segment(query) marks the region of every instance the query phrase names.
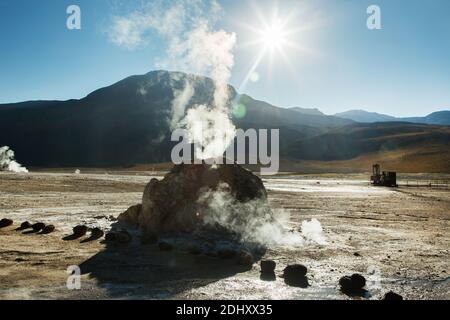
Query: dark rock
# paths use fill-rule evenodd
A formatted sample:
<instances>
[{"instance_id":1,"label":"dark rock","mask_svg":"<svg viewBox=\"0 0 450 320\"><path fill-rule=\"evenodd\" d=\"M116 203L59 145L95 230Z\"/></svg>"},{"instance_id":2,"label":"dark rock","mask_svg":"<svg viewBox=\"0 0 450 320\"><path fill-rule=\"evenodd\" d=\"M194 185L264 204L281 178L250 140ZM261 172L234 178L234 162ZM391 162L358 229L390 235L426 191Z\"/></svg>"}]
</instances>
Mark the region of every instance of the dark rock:
<instances>
[{"instance_id":1,"label":"dark rock","mask_svg":"<svg viewBox=\"0 0 450 320\"><path fill-rule=\"evenodd\" d=\"M121 222L132 225L139 225L139 218L141 213L142 207L141 203L136 205L132 206L126 210L126 211L119 215L118 220L120 222Z\"/></svg>"},{"instance_id":2,"label":"dark rock","mask_svg":"<svg viewBox=\"0 0 450 320\"><path fill-rule=\"evenodd\" d=\"M266 281L274 281L276 280L276 276L274 272L267 272L265 273L261 273L260 278L261 280Z\"/></svg>"},{"instance_id":3,"label":"dark rock","mask_svg":"<svg viewBox=\"0 0 450 320\"><path fill-rule=\"evenodd\" d=\"M340 278L339 283L340 286L343 291L348 291L353 289L353 284L352 280L350 276L344 276Z\"/></svg>"},{"instance_id":4,"label":"dark rock","mask_svg":"<svg viewBox=\"0 0 450 320\"><path fill-rule=\"evenodd\" d=\"M308 287L309 285L306 275L307 273L307 268L303 265L299 264L296 264L292 265L288 265L284 270L283 276L284 278L285 283L291 286L294 286L304 288Z\"/></svg>"},{"instance_id":5,"label":"dark rock","mask_svg":"<svg viewBox=\"0 0 450 320\"><path fill-rule=\"evenodd\" d=\"M43 223L36 223L32 225L31 228L32 228L34 232L38 232L44 229L45 228L45 224Z\"/></svg>"},{"instance_id":6,"label":"dark rock","mask_svg":"<svg viewBox=\"0 0 450 320\"><path fill-rule=\"evenodd\" d=\"M262 260L260 263L261 269L261 273L265 274L269 274L274 273L276 266L276 265L275 261L271 260Z\"/></svg>"},{"instance_id":7,"label":"dark rock","mask_svg":"<svg viewBox=\"0 0 450 320\"><path fill-rule=\"evenodd\" d=\"M274 221L273 216L267 201L267 194L261 179L251 172L236 164L211 166L206 164L181 164L174 167L162 180L152 179L146 187L143 195L142 206L135 205L119 216L119 221L139 226L144 233L155 235L168 232L185 232L190 233L200 230L208 230L218 227L210 223L206 223L203 217L207 216L210 209L208 199L202 198L207 190L224 190L230 194L237 203L247 203L252 200L258 199L258 210L250 210L244 214L241 210L229 210L230 220L244 224L249 221L260 221L261 224Z\"/></svg>"},{"instance_id":8,"label":"dark rock","mask_svg":"<svg viewBox=\"0 0 450 320\"><path fill-rule=\"evenodd\" d=\"M158 246L161 251L169 251L173 250L173 246L169 243L165 242L160 242L159 241Z\"/></svg>"},{"instance_id":9,"label":"dark rock","mask_svg":"<svg viewBox=\"0 0 450 320\"><path fill-rule=\"evenodd\" d=\"M96 227L91 230L91 238L98 239L104 236L104 232L100 228Z\"/></svg>"},{"instance_id":10,"label":"dark rock","mask_svg":"<svg viewBox=\"0 0 450 320\"><path fill-rule=\"evenodd\" d=\"M351 277L352 282L355 288L360 289L366 286L366 280L362 275L358 274L353 274Z\"/></svg>"},{"instance_id":11,"label":"dark rock","mask_svg":"<svg viewBox=\"0 0 450 320\"><path fill-rule=\"evenodd\" d=\"M239 253L238 259L238 263L239 265L248 266L252 266L254 262L254 258L253 258L252 254L246 251L243 251Z\"/></svg>"},{"instance_id":12,"label":"dark rock","mask_svg":"<svg viewBox=\"0 0 450 320\"><path fill-rule=\"evenodd\" d=\"M284 277L288 277L292 276L296 277L297 276L306 276L307 272L307 267L303 265L299 264L295 264L293 265L288 265L284 270Z\"/></svg>"},{"instance_id":13,"label":"dark rock","mask_svg":"<svg viewBox=\"0 0 450 320\"><path fill-rule=\"evenodd\" d=\"M221 249L217 251L217 256L222 259L231 259L236 256L236 251L235 251L231 249Z\"/></svg>"},{"instance_id":14,"label":"dark rock","mask_svg":"<svg viewBox=\"0 0 450 320\"><path fill-rule=\"evenodd\" d=\"M26 221L22 223L21 223L20 227L16 229L19 230L25 230L31 228L31 226L30 222Z\"/></svg>"},{"instance_id":15,"label":"dark rock","mask_svg":"<svg viewBox=\"0 0 450 320\"><path fill-rule=\"evenodd\" d=\"M13 220L4 218L5 219L1 219L0 222L0 228L2 228L10 226L14 223Z\"/></svg>"},{"instance_id":16,"label":"dark rock","mask_svg":"<svg viewBox=\"0 0 450 320\"><path fill-rule=\"evenodd\" d=\"M84 225L79 225L73 228L73 234L78 237L84 236L87 232L88 231L88 227Z\"/></svg>"},{"instance_id":17,"label":"dark rock","mask_svg":"<svg viewBox=\"0 0 450 320\"><path fill-rule=\"evenodd\" d=\"M354 274L350 276L345 276L340 279L339 282L341 289L342 292L348 295L355 296L363 296L366 292L363 288L365 287L366 281L364 277L362 275L358 274Z\"/></svg>"},{"instance_id":18,"label":"dark rock","mask_svg":"<svg viewBox=\"0 0 450 320\"><path fill-rule=\"evenodd\" d=\"M53 232L55 230L55 226L53 225L46 225L41 231L42 234L49 234Z\"/></svg>"},{"instance_id":19,"label":"dark rock","mask_svg":"<svg viewBox=\"0 0 450 320\"><path fill-rule=\"evenodd\" d=\"M357 252L355 252L354 255L356 257L360 257L361 255Z\"/></svg>"},{"instance_id":20,"label":"dark rock","mask_svg":"<svg viewBox=\"0 0 450 320\"><path fill-rule=\"evenodd\" d=\"M402 296L398 294L393 292L394 291L391 291L387 292L384 296L383 300L403 300L403 297Z\"/></svg>"}]
</instances>

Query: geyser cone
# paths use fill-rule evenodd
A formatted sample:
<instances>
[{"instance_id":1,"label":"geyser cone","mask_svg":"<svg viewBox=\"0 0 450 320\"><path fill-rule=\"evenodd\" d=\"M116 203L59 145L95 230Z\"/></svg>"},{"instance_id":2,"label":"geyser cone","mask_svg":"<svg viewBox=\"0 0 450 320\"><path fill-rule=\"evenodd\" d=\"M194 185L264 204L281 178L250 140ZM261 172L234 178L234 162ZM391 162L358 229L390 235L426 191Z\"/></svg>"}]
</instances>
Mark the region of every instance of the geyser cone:
<instances>
[{"instance_id":1,"label":"geyser cone","mask_svg":"<svg viewBox=\"0 0 450 320\"><path fill-rule=\"evenodd\" d=\"M242 240L252 240L252 235L259 226L273 221L273 217L267 201L267 194L264 186L260 178L237 164L215 165L204 164L186 164L176 165L162 180L152 179L145 189L141 206L134 206L118 217L120 221L138 225L145 234L158 235L164 233L200 233L210 231L220 231L226 233Z\"/></svg>"}]
</instances>

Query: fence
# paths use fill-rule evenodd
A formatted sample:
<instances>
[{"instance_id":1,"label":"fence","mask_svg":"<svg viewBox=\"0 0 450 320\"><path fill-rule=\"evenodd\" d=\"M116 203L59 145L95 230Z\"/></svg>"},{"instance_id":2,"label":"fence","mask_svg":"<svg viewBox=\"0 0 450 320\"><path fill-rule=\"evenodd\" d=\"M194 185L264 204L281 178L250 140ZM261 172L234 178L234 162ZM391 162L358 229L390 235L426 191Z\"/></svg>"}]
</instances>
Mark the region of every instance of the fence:
<instances>
[{"instance_id":1,"label":"fence","mask_svg":"<svg viewBox=\"0 0 450 320\"><path fill-rule=\"evenodd\" d=\"M449 181L447 180L406 180L406 183L400 183L401 186L410 187L425 187L439 189L448 189L449 187Z\"/></svg>"}]
</instances>

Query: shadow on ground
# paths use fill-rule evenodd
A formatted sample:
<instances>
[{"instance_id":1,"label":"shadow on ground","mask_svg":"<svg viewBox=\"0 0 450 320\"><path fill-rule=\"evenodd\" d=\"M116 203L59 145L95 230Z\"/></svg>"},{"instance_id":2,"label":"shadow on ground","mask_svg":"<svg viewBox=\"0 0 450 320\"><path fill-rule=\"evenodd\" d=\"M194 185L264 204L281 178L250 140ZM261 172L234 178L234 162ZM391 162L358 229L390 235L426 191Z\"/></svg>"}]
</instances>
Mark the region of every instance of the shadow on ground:
<instances>
[{"instance_id":1,"label":"shadow on ground","mask_svg":"<svg viewBox=\"0 0 450 320\"><path fill-rule=\"evenodd\" d=\"M135 235L131 244L106 243L106 248L81 264L80 267L82 274L89 274L91 278L95 279L100 287L107 290L108 295L112 298L149 299L169 299L190 289L202 287L214 282L233 276L239 273L249 271L252 266L242 266L238 264L237 257L230 259L224 259L203 255L194 255L187 252L174 250L170 251L160 251L158 245L143 245ZM194 296L190 299L202 298Z\"/></svg>"}]
</instances>

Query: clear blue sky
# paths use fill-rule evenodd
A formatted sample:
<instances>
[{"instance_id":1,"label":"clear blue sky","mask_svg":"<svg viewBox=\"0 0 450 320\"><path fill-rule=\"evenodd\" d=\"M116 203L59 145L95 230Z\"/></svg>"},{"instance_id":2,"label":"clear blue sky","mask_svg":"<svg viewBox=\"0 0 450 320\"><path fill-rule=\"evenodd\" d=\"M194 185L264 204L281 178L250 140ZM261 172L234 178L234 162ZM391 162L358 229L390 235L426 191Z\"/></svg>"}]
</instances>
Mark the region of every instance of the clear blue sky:
<instances>
[{"instance_id":1,"label":"clear blue sky","mask_svg":"<svg viewBox=\"0 0 450 320\"><path fill-rule=\"evenodd\" d=\"M272 62L267 55L256 68L260 81L248 83L242 90L255 98L283 107L316 107L329 114L352 109L361 109L400 116L424 115L441 109L450 109L450 0L282 0L278 2L280 20L292 12L297 12L286 28L294 29L311 25L307 30L290 35L288 39L306 51L286 47L286 60L279 54L274 54ZM142 74L155 69L158 62L165 54L161 39L151 34L145 44L132 50L121 48L110 41L107 32L113 16L125 15L138 8L142 1L96 0L42 0L38 1L20 0L0 0L0 103L42 99L61 100L83 97L92 91L134 74ZM239 88L260 48L256 46L244 46L256 36L245 25L261 26L251 2L239 0L219 0L225 12L216 26L230 32L236 32L238 40L231 83ZM66 28L66 7L71 4L80 5L82 13L82 30L71 31ZM372 4L380 5L382 15L382 30L368 30L366 26L366 8ZM257 4L262 14L269 16L274 6L274 1L258 0Z\"/></svg>"}]
</instances>

